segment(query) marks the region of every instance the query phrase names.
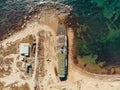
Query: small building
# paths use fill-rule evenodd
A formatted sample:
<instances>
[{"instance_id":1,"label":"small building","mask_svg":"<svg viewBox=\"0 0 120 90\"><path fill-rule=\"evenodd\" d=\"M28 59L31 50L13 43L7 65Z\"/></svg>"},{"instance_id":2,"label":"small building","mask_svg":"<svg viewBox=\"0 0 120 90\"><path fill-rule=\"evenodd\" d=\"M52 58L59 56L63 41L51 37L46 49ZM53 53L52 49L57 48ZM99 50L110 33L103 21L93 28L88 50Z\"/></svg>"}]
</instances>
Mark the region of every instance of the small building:
<instances>
[{"instance_id":1,"label":"small building","mask_svg":"<svg viewBox=\"0 0 120 90\"><path fill-rule=\"evenodd\" d=\"M19 51L20 55L25 56L30 56L30 47L28 43L21 43L19 46Z\"/></svg>"}]
</instances>

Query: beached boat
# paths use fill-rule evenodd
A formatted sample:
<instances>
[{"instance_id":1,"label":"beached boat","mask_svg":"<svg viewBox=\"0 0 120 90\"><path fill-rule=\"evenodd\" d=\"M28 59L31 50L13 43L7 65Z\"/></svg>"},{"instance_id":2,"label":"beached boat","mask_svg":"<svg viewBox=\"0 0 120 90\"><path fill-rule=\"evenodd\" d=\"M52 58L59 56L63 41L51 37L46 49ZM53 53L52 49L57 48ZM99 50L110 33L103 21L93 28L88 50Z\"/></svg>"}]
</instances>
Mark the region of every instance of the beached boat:
<instances>
[{"instance_id":1,"label":"beached boat","mask_svg":"<svg viewBox=\"0 0 120 90\"><path fill-rule=\"evenodd\" d=\"M67 37L66 30L64 24L60 24L58 28L57 35L57 51L58 65L58 73L60 80L64 80L67 76L67 60L68 62L67 57L68 55L67 50L67 46L68 48L67 43Z\"/></svg>"}]
</instances>

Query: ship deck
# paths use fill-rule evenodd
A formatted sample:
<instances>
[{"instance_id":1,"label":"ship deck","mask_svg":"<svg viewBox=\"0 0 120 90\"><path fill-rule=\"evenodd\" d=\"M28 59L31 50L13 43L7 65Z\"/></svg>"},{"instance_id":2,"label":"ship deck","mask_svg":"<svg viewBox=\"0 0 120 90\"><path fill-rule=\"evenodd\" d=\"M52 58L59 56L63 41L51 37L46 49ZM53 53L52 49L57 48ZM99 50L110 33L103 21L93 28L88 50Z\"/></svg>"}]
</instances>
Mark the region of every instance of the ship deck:
<instances>
[{"instance_id":1,"label":"ship deck","mask_svg":"<svg viewBox=\"0 0 120 90\"><path fill-rule=\"evenodd\" d=\"M66 60L67 54L67 44L66 43L67 41L66 36L67 38L66 33L65 25L64 24L60 24L58 28L57 35L57 52L58 66L58 72L59 76L65 76L66 72L66 66L67 64L66 62L67 58Z\"/></svg>"}]
</instances>

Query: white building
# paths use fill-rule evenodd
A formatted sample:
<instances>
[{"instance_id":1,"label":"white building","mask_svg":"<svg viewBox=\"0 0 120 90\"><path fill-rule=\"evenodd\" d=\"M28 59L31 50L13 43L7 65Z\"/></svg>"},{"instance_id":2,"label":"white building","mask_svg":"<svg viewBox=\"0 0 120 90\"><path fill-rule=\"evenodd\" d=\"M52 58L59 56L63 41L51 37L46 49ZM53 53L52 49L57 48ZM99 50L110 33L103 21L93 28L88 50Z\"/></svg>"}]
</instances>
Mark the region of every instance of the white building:
<instances>
[{"instance_id":1,"label":"white building","mask_svg":"<svg viewBox=\"0 0 120 90\"><path fill-rule=\"evenodd\" d=\"M19 46L19 53L24 56L30 56L30 48L28 43L21 43Z\"/></svg>"}]
</instances>

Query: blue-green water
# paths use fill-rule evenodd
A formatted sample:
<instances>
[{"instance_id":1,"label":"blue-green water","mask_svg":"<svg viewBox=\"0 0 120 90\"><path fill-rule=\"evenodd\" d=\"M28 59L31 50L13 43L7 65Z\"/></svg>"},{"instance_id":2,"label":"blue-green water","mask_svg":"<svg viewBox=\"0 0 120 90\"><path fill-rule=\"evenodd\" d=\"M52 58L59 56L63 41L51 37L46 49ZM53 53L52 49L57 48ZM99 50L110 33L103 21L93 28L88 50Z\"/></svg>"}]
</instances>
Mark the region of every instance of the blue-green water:
<instances>
[{"instance_id":1,"label":"blue-green water","mask_svg":"<svg viewBox=\"0 0 120 90\"><path fill-rule=\"evenodd\" d=\"M118 66L120 65L120 0L52 0L55 1L59 1L72 6L73 10L72 15L74 19L75 24L73 24L74 29L76 38L76 54L80 56L84 56L91 55L93 56L96 55L99 57L96 59L96 63L98 63L104 61L106 62L105 65L109 65ZM29 9L30 11L29 5L33 4L33 3L45 1L51 1L49 0L1 0L0 3L0 34L1 36L7 32L9 31L8 28L13 29L15 29L18 25L22 23L23 17L29 15Z\"/></svg>"},{"instance_id":2,"label":"blue-green water","mask_svg":"<svg viewBox=\"0 0 120 90\"><path fill-rule=\"evenodd\" d=\"M94 56L96 55L99 57L96 59L96 63L103 62L105 62L105 66L111 66L109 65L116 66L116 65L119 66L120 64L120 0L71 0L71 1L67 3L73 6L73 11L74 17L78 18L77 19L76 32L76 44L77 46L76 51L77 55L84 56L90 55Z\"/></svg>"}]
</instances>

